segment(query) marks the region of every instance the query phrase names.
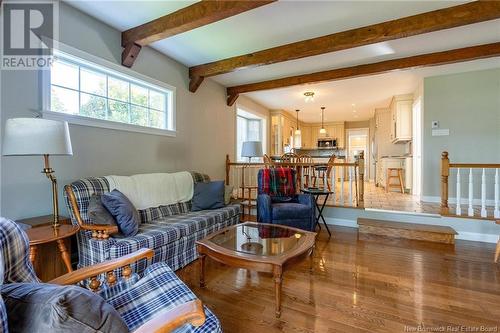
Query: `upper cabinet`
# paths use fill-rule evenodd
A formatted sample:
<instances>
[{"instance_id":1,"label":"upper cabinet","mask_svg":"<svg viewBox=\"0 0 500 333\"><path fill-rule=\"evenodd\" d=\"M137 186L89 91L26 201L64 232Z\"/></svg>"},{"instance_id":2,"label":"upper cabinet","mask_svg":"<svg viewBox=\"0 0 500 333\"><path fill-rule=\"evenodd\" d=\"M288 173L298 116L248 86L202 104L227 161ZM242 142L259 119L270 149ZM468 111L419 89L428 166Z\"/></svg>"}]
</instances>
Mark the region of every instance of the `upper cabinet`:
<instances>
[{"instance_id":1,"label":"upper cabinet","mask_svg":"<svg viewBox=\"0 0 500 333\"><path fill-rule=\"evenodd\" d=\"M413 95L409 94L410 95L402 95L394 96L391 101L390 107L391 123L391 131L390 138L392 143L400 143L407 142L412 140L412 113Z\"/></svg>"}]
</instances>

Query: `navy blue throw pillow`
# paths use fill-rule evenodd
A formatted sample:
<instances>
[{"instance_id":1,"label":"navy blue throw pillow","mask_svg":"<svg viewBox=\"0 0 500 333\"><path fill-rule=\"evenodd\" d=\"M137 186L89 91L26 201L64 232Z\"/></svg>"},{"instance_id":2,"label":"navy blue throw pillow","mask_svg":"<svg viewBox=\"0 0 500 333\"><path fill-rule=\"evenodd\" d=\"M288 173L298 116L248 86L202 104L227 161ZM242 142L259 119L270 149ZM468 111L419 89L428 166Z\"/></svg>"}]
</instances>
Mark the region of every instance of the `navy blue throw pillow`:
<instances>
[{"instance_id":1,"label":"navy blue throw pillow","mask_svg":"<svg viewBox=\"0 0 500 333\"><path fill-rule=\"evenodd\" d=\"M211 182L202 182L194 184L194 192L192 202L192 211L198 211L203 210L216 209L224 207L224 198L225 188L224 181L213 181Z\"/></svg>"},{"instance_id":2,"label":"navy blue throw pillow","mask_svg":"<svg viewBox=\"0 0 500 333\"><path fill-rule=\"evenodd\" d=\"M115 189L113 191L106 193L101 196L101 201L103 205L110 213L113 216L120 231L125 237L134 236L137 234L140 222L140 218L136 209L129 199L121 192Z\"/></svg>"}]
</instances>

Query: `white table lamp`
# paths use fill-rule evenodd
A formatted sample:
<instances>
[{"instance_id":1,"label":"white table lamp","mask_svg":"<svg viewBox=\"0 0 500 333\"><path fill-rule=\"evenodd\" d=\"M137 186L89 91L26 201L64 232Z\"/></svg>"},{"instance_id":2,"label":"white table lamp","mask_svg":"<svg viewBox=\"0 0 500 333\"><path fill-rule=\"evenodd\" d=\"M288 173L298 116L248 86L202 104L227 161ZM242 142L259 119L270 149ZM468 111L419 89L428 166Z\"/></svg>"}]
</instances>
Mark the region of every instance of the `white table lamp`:
<instances>
[{"instance_id":1,"label":"white table lamp","mask_svg":"<svg viewBox=\"0 0 500 333\"><path fill-rule=\"evenodd\" d=\"M49 155L73 155L68 125L67 122L56 121L39 118L15 118L6 120L5 132L3 144L3 156L44 156L44 168L42 171L50 180L52 184L53 212L53 226L58 228L59 224L57 182L54 172L49 163Z\"/></svg>"},{"instance_id":2,"label":"white table lamp","mask_svg":"<svg viewBox=\"0 0 500 333\"><path fill-rule=\"evenodd\" d=\"M244 157L248 157L250 162L252 157L261 157L263 156L262 143L259 141L245 141L247 142L243 142L241 156Z\"/></svg>"}]
</instances>

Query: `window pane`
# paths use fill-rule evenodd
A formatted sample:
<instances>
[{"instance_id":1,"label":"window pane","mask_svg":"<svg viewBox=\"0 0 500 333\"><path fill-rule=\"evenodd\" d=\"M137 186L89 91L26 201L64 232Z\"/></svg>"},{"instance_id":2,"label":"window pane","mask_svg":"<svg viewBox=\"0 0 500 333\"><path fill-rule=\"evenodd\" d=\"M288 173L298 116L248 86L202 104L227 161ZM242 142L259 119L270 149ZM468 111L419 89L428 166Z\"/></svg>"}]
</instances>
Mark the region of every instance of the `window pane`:
<instances>
[{"instance_id":1,"label":"window pane","mask_svg":"<svg viewBox=\"0 0 500 333\"><path fill-rule=\"evenodd\" d=\"M247 121L244 117L237 116L237 158L240 162L241 161L245 159L241 157L242 143L247 140Z\"/></svg>"},{"instance_id":2,"label":"window pane","mask_svg":"<svg viewBox=\"0 0 500 333\"><path fill-rule=\"evenodd\" d=\"M155 109L158 110L165 111L166 99L166 95L163 93L158 92L151 90L150 91L150 107Z\"/></svg>"},{"instance_id":3,"label":"window pane","mask_svg":"<svg viewBox=\"0 0 500 333\"><path fill-rule=\"evenodd\" d=\"M78 102L78 92L71 90L53 86L51 88L51 111L60 112L70 114L78 114L79 107Z\"/></svg>"},{"instance_id":4,"label":"window pane","mask_svg":"<svg viewBox=\"0 0 500 333\"><path fill-rule=\"evenodd\" d=\"M112 77L108 77L108 96L111 98L123 101L128 102L129 94L129 83L125 81L117 79Z\"/></svg>"},{"instance_id":5,"label":"window pane","mask_svg":"<svg viewBox=\"0 0 500 333\"><path fill-rule=\"evenodd\" d=\"M148 126L148 109L143 107L133 106L131 106L131 123L137 125L144 126Z\"/></svg>"},{"instance_id":6,"label":"window pane","mask_svg":"<svg viewBox=\"0 0 500 333\"><path fill-rule=\"evenodd\" d=\"M100 119L106 119L106 99L102 97L98 97L93 95L82 93L80 99L81 106L80 107L80 115Z\"/></svg>"},{"instance_id":7,"label":"window pane","mask_svg":"<svg viewBox=\"0 0 500 333\"><path fill-rule=\"evenodd\" d=\"M140 105L147 107L148 105L148 89L138 86L132 84L131 87L131 102L135 104Z\"/></svg>"},{"instance_id":8,"label":"window pane","mask_svg":"<svg viewBox=\"0 0 500 333\"><path fill-rule=\"evenodd\" d=\"M150 110L150 126L152 127L161 128L165 128L165 113L152 110Z\"/></svg>"},{"instance_id":9,"label":"window pane","mask_svg":"<svg viewBox=\"0 0 500 333\"><path fill-rule=\"evenodd\" d=\"M66 87L74 89L78 89L78 78L79 80L78 71L78 66L60 61L55 61L51 69L51 84L55 84Z\"/></svg>"},{"instance_id":10,"label":"window pane","mask_svg":"<svg viewBox=\"0 0 500 333\"><path fill-rule=\"evenodd\" d=\"M120 102L109 100L109 114L108 119L113 121L129 123L129 118L128 105L129 104Z\"/></svg>"},{"instance_id":11,"label":"window pane","mask_svg":"<svg viewBox=\"0 0 500 333\"><path fill-rule=\"evenodd\" d=\"M106 96L106 75L88 70L82 68L80 72L80 87L81 91L82 91L102 96Z\"/></svg>"},{"instance_id":12,"label":"window pane","mask_svg":"<svg viewBox=\"0 0 500 333\"><path fill-rule=\"evenodd\" d=\"M248 140L251 141L260 141L260 121L258 120L251 120L249 121L248 122Z\"/></svg>"}]
</instances>

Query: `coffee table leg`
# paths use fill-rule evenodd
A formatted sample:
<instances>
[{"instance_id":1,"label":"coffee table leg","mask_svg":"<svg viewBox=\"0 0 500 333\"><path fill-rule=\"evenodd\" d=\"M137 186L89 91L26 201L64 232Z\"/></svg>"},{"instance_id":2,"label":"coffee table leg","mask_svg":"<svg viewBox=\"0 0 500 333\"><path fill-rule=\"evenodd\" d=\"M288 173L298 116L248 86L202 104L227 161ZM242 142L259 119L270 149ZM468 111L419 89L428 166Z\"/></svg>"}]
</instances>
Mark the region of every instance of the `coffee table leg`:
<instances>
[{"instance_id":1,"label":"coffee table leg","mask_svg":"<svg viewBox=\"0 0 500 333\"><path fill-rule=\"evenodd\" d=\"M204 288L205 286L205 276L204 278L205 272L205 261L206 255L202 254L201 254L199 259L200 265L200 279L199 284L200 282L200 287Z\"/></svg>"},{"instance_id":2,"label":"coffee table leg","mask_svg":"<svg viewBox=\"0 0 500 333\"><path fill-rule=\"evenodd\" d=\"M276 318L279 318L281 314L281 300L282 280L282 267L280 266L274 266L274 270L275 290L275 314Z\"/></svg>"},{"instance_id":3,"label":"coffee table leg","mask_svg":"<svg viewBox=\"0 0 500 333\"><path fill-rule=\"evenodd\" d=\"M57 242L59 249L60 253L61 251L61 256L66 267L68 272L72 272L71 261L70 256L64 243L64 240L62 239L58 239Z\"/></svg>"}]
</instances>

